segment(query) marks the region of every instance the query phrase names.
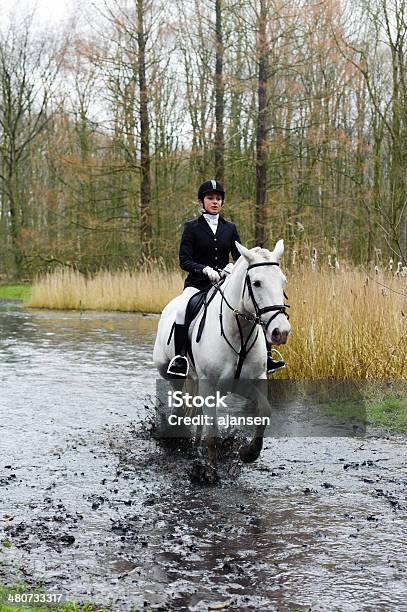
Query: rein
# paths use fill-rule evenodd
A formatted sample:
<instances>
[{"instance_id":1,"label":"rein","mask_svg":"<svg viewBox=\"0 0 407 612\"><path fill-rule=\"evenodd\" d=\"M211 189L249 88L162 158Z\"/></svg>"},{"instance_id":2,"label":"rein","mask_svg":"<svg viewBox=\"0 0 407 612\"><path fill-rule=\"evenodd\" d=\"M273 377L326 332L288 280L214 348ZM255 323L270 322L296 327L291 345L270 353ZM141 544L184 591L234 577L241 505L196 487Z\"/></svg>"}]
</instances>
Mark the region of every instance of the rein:
<instances>
[{"instance_id":1,"label":"rein","mask_svg":"<svg viewBox=\"0 0 407 612\"><path fill-rule=\"evenodd\" d=\"M260 308L256 301L248 272L250 269L261 266L272 265L280 266L277 262L261 262L263 263L252 264L248 266L243 288L242 299L247 286L255 311L255 315L242 313L231 306L220 287L216 283L214 286L220 293L222 297L221 302L219 316L220 321L221 335L238 357L238 361L234 378L239 379L245 359L257 340L259 332L258 328L253 340L249 347L249 343L255 329L259 324L264 330L265 334L271 322L280 314L284 314L289 319L289 315L285 310L291 306L287 304L268 306ZM223 321L223 302L233 312L238 329L240 338L240 351L236 350L227 337L224 330ZM240 320L242 318L253 323L253 324L245 341ZM262 319L262 315L273 311L276 313L271 317L266 324ZM288 298L284 291L284 296L287 300Z\"/></svg>"}]
</instances>

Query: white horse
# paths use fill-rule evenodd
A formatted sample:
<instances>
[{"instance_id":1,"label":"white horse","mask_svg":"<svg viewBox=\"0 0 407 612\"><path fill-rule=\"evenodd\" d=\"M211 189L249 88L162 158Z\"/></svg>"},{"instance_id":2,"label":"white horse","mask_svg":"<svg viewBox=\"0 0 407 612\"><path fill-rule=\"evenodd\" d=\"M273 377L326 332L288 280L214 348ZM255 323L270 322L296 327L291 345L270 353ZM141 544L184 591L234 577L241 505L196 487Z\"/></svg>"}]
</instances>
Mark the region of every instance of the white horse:
<instances>
[{"instance_id":1,"label":"white horse","mask_svg":"<svg viewBox=\"0 0 407 612\"><path fill-rule=\"evenodd\" d=\"M267 361L266 336L268 342L279 345L287 342L291 327L288 320L284 303L284 289L286 278L278 265L284 251L284 240L278 240L273 251L257 247L250 250L238 243L236 245L241 255L227 279L223 283L207 307L205 326L201 337L197 343L199 325L204 314L202 310L190 327L189 336L194 363L190 362L189 377L198 379L200 396L207 396L225 380L236 379L250 380L267 378L266 367ZM176 313L185 299L182 295L172 300L164 309L159 322L153 356L156 367L163 378L171 379L167 372L167 367L174 354L173 342L168 343ZM255 436L249 445L240 449L241 460L248 462L257 459L261 451L265 426L256 427ZM256 388L249 389L241 385L238 393L257 400L256 410L264 413L268 402ZM210 462L216 464L217 431L215 418L208 440Z\"/></svg>"}]
</instances>

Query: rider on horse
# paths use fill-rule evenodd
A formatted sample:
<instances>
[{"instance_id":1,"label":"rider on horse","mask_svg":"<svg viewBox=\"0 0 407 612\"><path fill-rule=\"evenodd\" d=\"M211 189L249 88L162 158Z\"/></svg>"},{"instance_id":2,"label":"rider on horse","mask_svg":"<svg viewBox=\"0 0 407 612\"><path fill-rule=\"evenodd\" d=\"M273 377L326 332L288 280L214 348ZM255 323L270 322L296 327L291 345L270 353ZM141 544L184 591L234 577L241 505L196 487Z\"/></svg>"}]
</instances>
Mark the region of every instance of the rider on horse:
<instances>
[{"instance_id":1,"label":"rider on horse","mask_svg":"<svg viewBox=\"0 0 407 612\"><path fill-rule=\"evenodd\" d=\"M206 290L221 280L220 272L228 263L230 253L235 261L241 256L234 242L241 242L235 224L226 220L218 214L225 200L225 191L221 184L214 180L208 180L201 184L198 191L198 199L202 204L202 213L199 218L186 222L180 244L179 259L181 268L189 273L185 281L183 295L185 299L182 307L177 310L174 331L175 356L170 362L166 373L180 377L186 377L188 372L187 347L187 341L188 331L185 324L185 310L186 304L191 297L199 291ZM268 354L267 365L267 372L271 373L284 366L284 361L274 361L269 353L271 345L267 343Z\"/></svg>"}]
</instances>

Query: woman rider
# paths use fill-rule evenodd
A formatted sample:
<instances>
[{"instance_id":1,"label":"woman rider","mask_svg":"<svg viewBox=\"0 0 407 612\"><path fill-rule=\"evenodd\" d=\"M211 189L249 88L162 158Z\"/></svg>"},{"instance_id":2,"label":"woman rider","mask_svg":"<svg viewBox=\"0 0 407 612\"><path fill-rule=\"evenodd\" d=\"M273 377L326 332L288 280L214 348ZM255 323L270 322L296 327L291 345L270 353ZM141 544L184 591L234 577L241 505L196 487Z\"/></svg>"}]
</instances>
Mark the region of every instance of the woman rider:
<instances>
[{"instance_id":1,"label":"woman rider","mask_svg":"<svg viewBox=\"0 0 407 612\"><path fill-rule=\"evenodd\" d=\"M241 242L235 225L219 215L225 199L225 191L221 184L214 180L208 180L200 185L198 192L198 199L202 204L202 213L199 218L186 222L181 240L179 252L180 267L188 273L184 285L183 298L183 305L177 310L174 331L175 357L171 360L166 373L180 377L186 377L188 372L188 361L186 355L188 330L185 325L185 312L188 301L197 292L208 289L214 284L220 281L221 277L218 270L222 270L228 263L230 253L235 262L240 255L234 241ZM284 362L275 362L269 354L267 362L267 372L272 372L283 367Z\"/></svg>"}]
</instances>

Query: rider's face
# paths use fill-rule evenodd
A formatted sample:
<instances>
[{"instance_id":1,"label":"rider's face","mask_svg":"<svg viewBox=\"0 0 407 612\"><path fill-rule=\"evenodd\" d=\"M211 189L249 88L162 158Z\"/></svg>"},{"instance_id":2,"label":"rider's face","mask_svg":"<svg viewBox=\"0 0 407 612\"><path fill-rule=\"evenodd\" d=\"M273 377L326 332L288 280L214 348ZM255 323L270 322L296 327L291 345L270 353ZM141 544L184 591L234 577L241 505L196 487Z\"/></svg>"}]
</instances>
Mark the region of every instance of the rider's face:
<instances>
[{"instance_id":1,"label":"rider's face","mask_svg":"<svg viewBox=\"0 0 407 612\"><path fill-rule=\"evenodd\" d=\"M220 209L222 205L222 198L220 194L215 192L210 192L204 196L204 200L203 205L205 209L208 213L215 214L219 213Z\"/></svg>"}]
</instances>

